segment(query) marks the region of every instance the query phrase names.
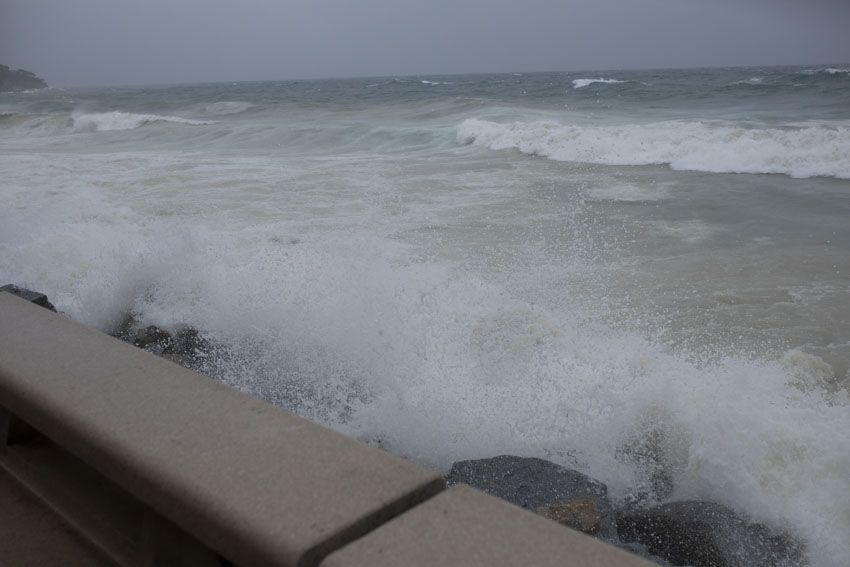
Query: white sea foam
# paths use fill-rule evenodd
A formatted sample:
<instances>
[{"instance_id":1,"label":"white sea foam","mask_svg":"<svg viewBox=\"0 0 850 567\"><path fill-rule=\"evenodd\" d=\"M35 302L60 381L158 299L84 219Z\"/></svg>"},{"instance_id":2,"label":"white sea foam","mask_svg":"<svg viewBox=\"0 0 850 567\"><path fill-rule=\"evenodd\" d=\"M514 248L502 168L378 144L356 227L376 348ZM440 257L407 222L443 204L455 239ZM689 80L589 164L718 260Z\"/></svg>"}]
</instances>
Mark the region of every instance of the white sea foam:
<instances>
[{"instance_id":1,"label":"white sea foam","mask_svg":"<svg viewBox=\"0 0 850 567\"><path fill-rule=\"evenodd\" d=\"M850 179L850 126L811 125L806 127L754 128L702 122L676 121L610 126L567 125L549 121L499 123L468 118L457 128L457 137L460 142L484 146L494 150L516 149L524 153L544 156L557 161L570 161L617 165L669 164L673 169L713 172L746 173L778 173L800 178L822 176Z\"/></svg>"},{"instance_id":2,"label":"white sea foam","mask_svg":"<svg viewBox=\"0 0 850 567\"><path fill-rule=\"evenodd\" d=\"M164 116L149 114L140 114L118 111L102 113L73 113L73 129L78 132L90 132L124 130L134 129L154 122L164 122L191 125L203 125L212 124L212 122L193 120L171 116Z\"/></svg>"},{"instance_id":3,"label":"white sea foam","mask_svg":"<svg viewBox=\"0 0 850 567\"><path fill-rule=\"evenodd\" d=\"M449 85L454 83L448 82L444 82L425 80L421 80L422 85L423 84L436 85Z\"/></svg>"},{"instance_id":4,"label":"white sea foam","mask_svg":"<svg viewBox=\"0 0 850 567\"><path fill-rule=\"evenodd\" d=\"M599 79L585 78L580 79L576 79L572 81L573 84L573 88L577 89L586 87L590 85L598 83L603 84L623 83L627 81L624 81L615 79L597 78Z\"/></svg>"}]
</instances>

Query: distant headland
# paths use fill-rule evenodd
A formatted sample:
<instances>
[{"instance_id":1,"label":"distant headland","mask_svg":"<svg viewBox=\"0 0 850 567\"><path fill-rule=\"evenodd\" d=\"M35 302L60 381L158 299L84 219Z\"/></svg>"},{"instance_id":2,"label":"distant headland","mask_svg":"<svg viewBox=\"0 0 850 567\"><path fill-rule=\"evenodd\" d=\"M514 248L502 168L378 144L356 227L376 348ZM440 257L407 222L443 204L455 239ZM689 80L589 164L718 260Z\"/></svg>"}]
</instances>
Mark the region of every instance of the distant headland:
<instances>
[{"instance_id":1,"label":"distant headland","mask_svg":"<svg viewBox=\"0 0 850 567\"><path fill-rule=\"evenodd\" d=\"M5 92L29 90L47 88L47 82L30 71L20 69L13 69L5 65L0 65L0 92Z\"/></svg>"}]
</instances>

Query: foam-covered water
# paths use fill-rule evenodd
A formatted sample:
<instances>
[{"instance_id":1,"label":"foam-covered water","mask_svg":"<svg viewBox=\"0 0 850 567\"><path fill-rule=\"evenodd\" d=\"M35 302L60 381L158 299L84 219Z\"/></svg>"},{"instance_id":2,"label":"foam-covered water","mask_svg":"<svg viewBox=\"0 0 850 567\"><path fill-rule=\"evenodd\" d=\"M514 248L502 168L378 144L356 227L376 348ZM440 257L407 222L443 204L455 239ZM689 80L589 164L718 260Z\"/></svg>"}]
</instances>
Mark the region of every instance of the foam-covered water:
<instances>
[{"instance_id":1,"label":"foam-covered water","mask_svg":"<svg viewBox=\"0 0 850 567\"><path fill-rule=\"evenodd\" d=\"M455 459L510 453L541 456L575 467L609 484L616 499L647 491L659 466L674 479L673 498L709 498L804 537L814 566L844 565L850 555L846 534L850 531L850 224L850 76L843 65L791 68L526 74L60 90L0 96L0 279L47 292L58 308L78 320L109 330L131 312L143 323L172 327L189 324L226 349L207 360L204 370L227 383L424 464L444 470ZM652 463L631 449L660 434L665 440Z\"/></svg>"}]
</instances>

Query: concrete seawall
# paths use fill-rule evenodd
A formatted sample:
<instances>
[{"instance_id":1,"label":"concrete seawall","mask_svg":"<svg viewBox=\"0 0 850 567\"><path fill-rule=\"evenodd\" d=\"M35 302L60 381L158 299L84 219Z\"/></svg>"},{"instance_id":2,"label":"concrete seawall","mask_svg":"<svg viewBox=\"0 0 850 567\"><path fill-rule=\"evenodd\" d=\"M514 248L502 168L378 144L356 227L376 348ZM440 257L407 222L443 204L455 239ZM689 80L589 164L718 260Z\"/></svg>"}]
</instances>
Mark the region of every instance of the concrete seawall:
<instances>
[{"instance_id":1,"label":"concrete seawall","mask_svg":"<svg viewBox=\"0 0 850 567\"><path fill-rule=\"evenodd\" d=\"M637 566L651 563L467 487L446 488L440 475L357 442L293 414L241 394L217 382L6 293L0 291L0 565L257 565L345 567L359 565L446 565Z\"/></svg>"}]
</instances>

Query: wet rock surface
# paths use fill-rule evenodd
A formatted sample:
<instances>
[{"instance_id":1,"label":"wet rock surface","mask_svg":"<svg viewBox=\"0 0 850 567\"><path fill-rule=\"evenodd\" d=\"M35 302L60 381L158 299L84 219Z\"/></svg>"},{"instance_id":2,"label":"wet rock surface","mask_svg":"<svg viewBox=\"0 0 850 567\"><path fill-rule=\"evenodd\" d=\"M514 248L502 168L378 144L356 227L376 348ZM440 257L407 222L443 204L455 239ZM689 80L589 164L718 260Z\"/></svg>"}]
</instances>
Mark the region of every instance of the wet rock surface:
<instances>
[{"instance_id":1,"label":"wet rock surface","mask_svg":"<svg viewBox=\"0 0 850 567\"><path fill-rule=\"evenodd\" d=\"M183 366L200 371L202 363L216 347L196 329L186 326L180 327L173 332L154 325L141 326L132 315L128 315L110 334L115 337ZM46 294L11 284L0 286L0 291L9 293L52 311L58 312L49 300Z\"/></svg>"},{"instance_id":2,"label":"wet rock surface","mask_svg":"<svg viewBox=\"0 0 850 567\"><path fill-rule=\"evenodd\" d=\"M607 496L607 487L602 483L581 473L538 458L527 458L504 455L493 458L455 462L446 478L447 484L466 484L492 495L555 520L565 522L572 527L609 539L616 537L616 531L612 506Z\"/></svg>"},{"instance_id":3,"label":"wet rock surface","mask_svg":"<svg viewBox=\"0 0 850 567\"><path fill-rule=\"evenodd\" d=\"M115 337L130 343L149 352L186 367L196 369L209 354L214 347L198 330L191 327L182 327L172 332L154 325L144 326L139 326L132 317L127 317L121 325L112 333Z\"/></svg>"},{"instance_id":4,"label":"wet rock surface","mask_svg":"<svg viewBox=\"0 0 850 567\"><path fill-rule=\"evenodd\" d=\"M729 508L716 503L700 501L682 501L669 503L646 509L625 511L619 514L617 521L618 534L622 541L642 544L650 554L664 559L674 565L690 565L696 567L758 567L805 565L805 552L802 544L788 534L774 531L763 525L746 521Z\"/></svg>"},{"instance_id":5,"label":"wet rock surface","mask_svg":"<svg viewBox=\"0 0 850 567\"><path fill-rule=\"evenodd\" d=\"M729 508L713 502L697 501L673 502L651 507L639 507L634 501L624 509L614 511L607 494L607 487L599 481L581 473L542 459L503 455L493 458L455 462L446 478L447 484L466 484L576 530L604 539L626 550L663 565L687 565L695 567L781 567L802 566L807 564L804 546L791 535L745 519Z\"/></svg>"},{"instance_id":6,"label":"wet rock surface","mask_svg":"<svg viewBox=\"0 0 850 567\"><path fill-rule=\"evenodd\" d=\"M0 287L0 291L8 292L27 301L56 312L56 309L45 294L39 292L26 289L13 284L10 284Z\"/></svg>"},{"instance_id":7,"label":"wet rock surface","mask_svg":"<svg viewBox=\"0 0 850 567\"><path fill-rule=\"evenodd\" d=\"M128 341L140 348L161 354L165 354L172 350L174 341L170 333L155 326L149 326L138 331L131 337L133 341Z\"/></svg>"}]
</instances>

